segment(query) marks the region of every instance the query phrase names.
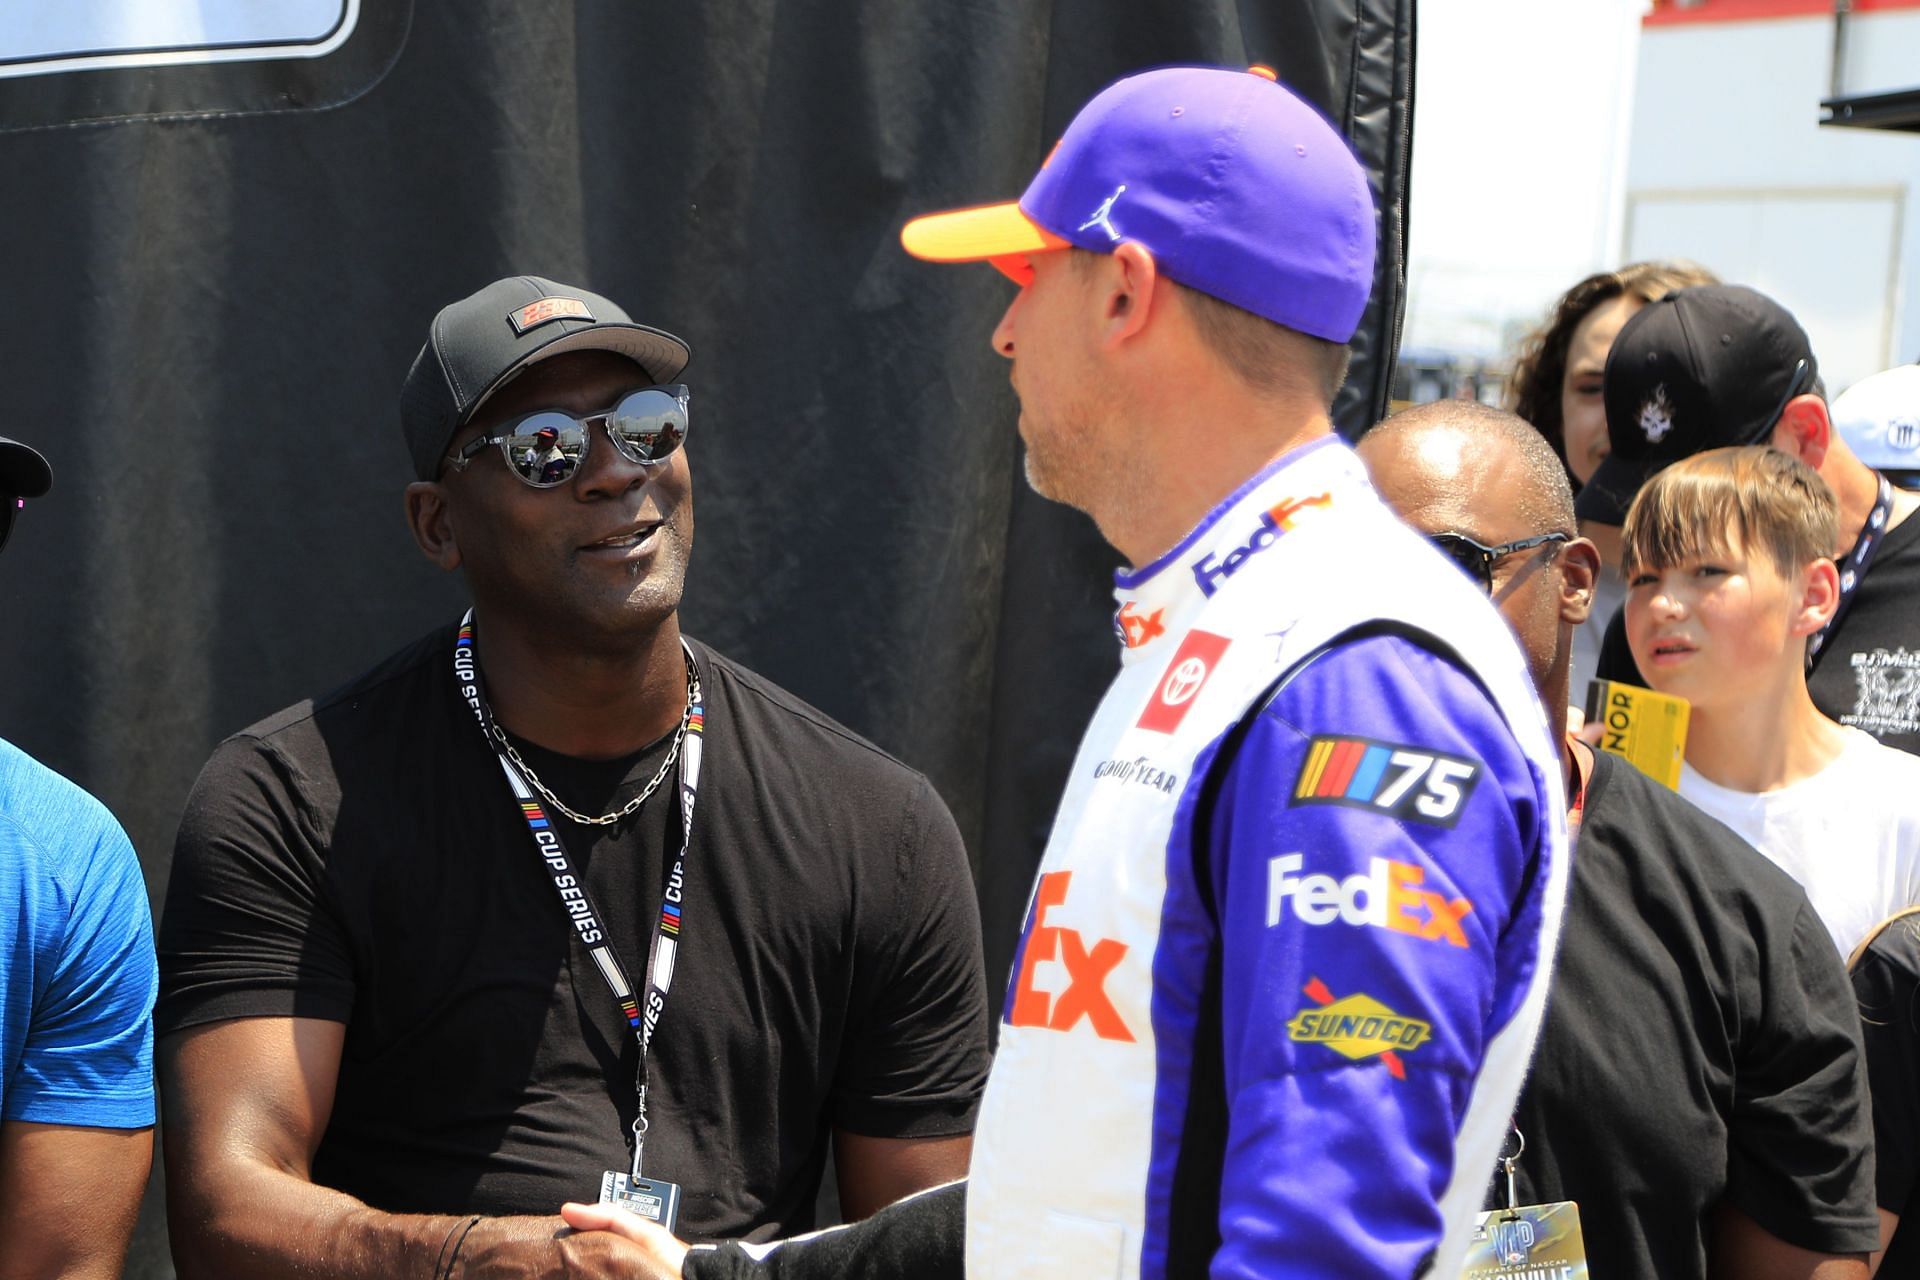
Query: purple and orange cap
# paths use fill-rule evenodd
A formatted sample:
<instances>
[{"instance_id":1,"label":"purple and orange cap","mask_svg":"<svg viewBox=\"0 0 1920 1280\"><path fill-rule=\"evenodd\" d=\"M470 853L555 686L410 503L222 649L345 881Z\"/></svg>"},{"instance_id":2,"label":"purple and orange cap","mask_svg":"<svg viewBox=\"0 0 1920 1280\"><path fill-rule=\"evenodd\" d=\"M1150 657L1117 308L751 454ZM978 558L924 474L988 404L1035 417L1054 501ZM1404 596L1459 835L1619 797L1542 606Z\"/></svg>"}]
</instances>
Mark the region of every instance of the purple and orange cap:
<instances>
[{"instance_id":1,"label":"purple and orange cap","mask_svg":"<svg viewBox=\"0 0 1920 1280\"><path fill-rule=\"evenodd\" d=\"M1376 237L1374 206L1364 170L1336 130L1317 110L1279 83L1270 68L1243 71L1217 67L1166 67L1135 74L1110 86L1082 107L1019 200L927 215L908 222L900 234L904 248L915 257L938 262L987 261L1022 285L1032 278L1026 255L1071 247L1106 253L1125 240L1139 243L1152 254L1160 271L1182 284L1301 332L1342 344L1354 335L1372 288Z\"/></svg>"}]
</instances>

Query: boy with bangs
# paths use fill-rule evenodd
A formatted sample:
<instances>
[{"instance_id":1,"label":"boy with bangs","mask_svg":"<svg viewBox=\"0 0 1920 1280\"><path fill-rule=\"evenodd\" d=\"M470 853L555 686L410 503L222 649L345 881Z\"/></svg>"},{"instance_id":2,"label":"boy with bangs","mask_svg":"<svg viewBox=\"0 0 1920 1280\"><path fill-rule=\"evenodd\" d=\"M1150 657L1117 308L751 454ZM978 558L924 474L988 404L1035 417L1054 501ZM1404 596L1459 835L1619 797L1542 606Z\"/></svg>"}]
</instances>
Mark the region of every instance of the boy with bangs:
<instances>
[{"instance_id":1,"label":"boy with bangs","mask_svg":"<svg viewBox=\"0 0 1920 1280\"><path fill-rule=\"evenodd\" d=\"M1830 553L1837 540L1838 507L1833 493L1814 470L1787 454L1763 446L1702 452L1665 468L1637 494L1623 527L1627 638L1640 671L1654 690L1688 699L1691 713L1680 794L1733 829L1802 885L1843 956L1880 920L1920 900L1920 760L1822 715L1808 694L1806 646L1833 615L1840 595L1839 575Z\"/></svg>"}]
</instances>

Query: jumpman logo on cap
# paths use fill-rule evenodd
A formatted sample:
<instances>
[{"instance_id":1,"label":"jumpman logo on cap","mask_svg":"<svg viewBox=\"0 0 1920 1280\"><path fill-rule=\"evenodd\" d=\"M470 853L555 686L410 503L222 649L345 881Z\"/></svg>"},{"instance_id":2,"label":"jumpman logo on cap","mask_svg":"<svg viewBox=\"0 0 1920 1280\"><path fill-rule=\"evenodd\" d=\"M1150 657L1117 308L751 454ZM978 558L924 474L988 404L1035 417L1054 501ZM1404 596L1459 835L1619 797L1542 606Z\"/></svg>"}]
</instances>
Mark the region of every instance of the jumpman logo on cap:
<instances>
[{"instance_id":1,"label":"jumpman logo on cap","mask_svg":"<svg viewBox=\"0 0 1920 1280\"><path fill-rule=\"evenodd\" d=\"M1127 189L1125 184L1121 184L1112 194L1107 197L1088 220L1079 226L1078 230L1086 230L1097 226L1107 233L1111 241L1117 242L1121 237L1112 224L1110 219L1111 211L1120 194Z\"/></svg>"}]
</instances>

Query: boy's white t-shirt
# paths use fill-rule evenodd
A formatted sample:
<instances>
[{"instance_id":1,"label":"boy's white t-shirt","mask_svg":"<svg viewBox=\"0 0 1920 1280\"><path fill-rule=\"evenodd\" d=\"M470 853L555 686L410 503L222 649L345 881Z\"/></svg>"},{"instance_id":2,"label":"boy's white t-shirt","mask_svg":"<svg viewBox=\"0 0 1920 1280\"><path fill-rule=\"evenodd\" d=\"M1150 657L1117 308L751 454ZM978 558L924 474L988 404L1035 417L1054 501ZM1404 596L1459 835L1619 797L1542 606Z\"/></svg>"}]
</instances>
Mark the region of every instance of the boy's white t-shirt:
<instances>
[{"instance_id":1,"label":"boy's white t-shirt","mask_svg":"<svg viewBox=\"0 0 1920 1280\"><path fill-rule=\"evenodd\" d=\"M1844 958L1881 920L1920 901L1920 757L1883 745L1865 732L1845 726L1846 743L1840 755L1816 775L1776 790L1752 794L1720 786L1683 764L1679 794L1734 830L1801 885Z\"/></svg>"}]
</instances>

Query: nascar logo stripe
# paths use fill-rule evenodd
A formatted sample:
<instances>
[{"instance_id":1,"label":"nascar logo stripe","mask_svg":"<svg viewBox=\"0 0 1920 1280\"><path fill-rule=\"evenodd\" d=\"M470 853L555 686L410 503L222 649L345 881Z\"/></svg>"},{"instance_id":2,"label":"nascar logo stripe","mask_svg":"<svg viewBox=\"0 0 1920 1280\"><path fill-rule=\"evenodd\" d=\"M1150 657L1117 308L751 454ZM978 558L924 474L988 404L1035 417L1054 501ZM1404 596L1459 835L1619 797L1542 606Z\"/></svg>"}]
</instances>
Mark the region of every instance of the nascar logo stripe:
<instances>
[{"instance_id":1,"label":"nascar logo stripe","mask_svg":"<svg viewBox=\"0 0 1920 1280\"><path fill-rule=\"evenodd\" d=\"M1314 739L1310 746L1308 756L1298 779L1294 796L1296 800L1312 795L1317 787L1332 749L1332 744L1322 739Z\"/></svg>"},{"instance_id":2,"label":"nascar logo stripe","mask_svg":"<svg viewBox=\"0 0 1920 1280\"><path fill-rule=\"evenodd\" d=\"M535 802L522 802L523 815L531 828L538 829L549 827L550 823L539 804Z\"/></svg>"},{"instance_id":3,"label":"nascar logo stripe","mask_svg":"<svg viewBox=\"0 0 1920 1280\"><path fill-rule=\"evenodd\" d=\"M679 930L681 915L680 907L671 903L663 905L661 916L660 925L664 932L676 934Z\"/></svg>"},{"instance_id":4,"label":"nascar logo stripe","mask_svg":"<svg viewBox=\"0 0 1920 1280\"><path fill-rule=\"evenodd\" d=\"M1292 796L1294 805L1335 804L1369 809L1404 819L1452 827L1481 770L1477 762L1462 757L1410 745L1323 734L1311 739Z\"/></svg>"},{"instance_id":5,"label":"nascar logo stripe","mask_svg":"<svg viewBox=\"0 0 1920 1280\"><path fill-rule=\"evenodd\" d=\"M1347 798L1364 802L1373 795L1391 757L1391 748L1359 740L1323 737L1314 739L1295 793L1296 799L1319 798Z\"/></svg>"}]
</instances>

